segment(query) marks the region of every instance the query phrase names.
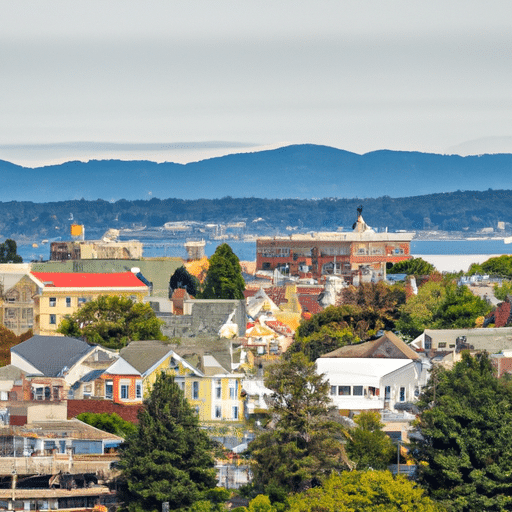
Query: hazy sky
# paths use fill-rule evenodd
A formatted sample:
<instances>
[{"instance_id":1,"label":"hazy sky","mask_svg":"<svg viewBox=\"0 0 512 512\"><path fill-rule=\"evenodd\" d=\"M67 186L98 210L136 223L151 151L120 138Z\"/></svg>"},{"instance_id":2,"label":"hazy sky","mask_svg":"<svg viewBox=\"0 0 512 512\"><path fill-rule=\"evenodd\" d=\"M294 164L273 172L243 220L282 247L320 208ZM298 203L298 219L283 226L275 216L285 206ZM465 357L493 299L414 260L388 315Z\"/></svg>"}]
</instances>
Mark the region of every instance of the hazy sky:
<instances>
[{"instance_id":1,"label":"hazy sky","mask_svg":"<svg viewBox=\"0 0 512 512\"><path fill-rule=\"evenodd\" d=\"M485 138L506 143L512 141L512 1L488 1L312 0L232 1L228 0L146 1L77 0L49 1L3 0L0 18L0 158L20 162L37 152L40 144L61 144L43 148L47 158L80 152L74 142L126 143L161 144L155 151L169 161L181 152L182 159L194 159L193 153L207 155L212 141L229 142L230 147L300 143L324 144L360 153L382 148L442 152L466 142ZM97 146L97 154L126 152L126 147L115 150Z\"/></svg>"}]
</instances>

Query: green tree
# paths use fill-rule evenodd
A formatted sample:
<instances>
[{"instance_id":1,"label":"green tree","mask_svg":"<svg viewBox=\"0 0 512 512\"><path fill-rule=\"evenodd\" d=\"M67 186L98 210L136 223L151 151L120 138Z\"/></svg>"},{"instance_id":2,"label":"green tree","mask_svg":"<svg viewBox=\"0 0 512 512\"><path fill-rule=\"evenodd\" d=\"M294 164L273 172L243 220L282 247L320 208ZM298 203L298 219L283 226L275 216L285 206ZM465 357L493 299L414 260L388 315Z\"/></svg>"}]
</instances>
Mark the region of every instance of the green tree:
<instances>
[{"instance_id":1,"label":"green tree","mask_svg":"<svg viewBox=\"0 0 512 512\"><path fill-rule=\"evenodd\" d=\"M22 257L17 254L17 245L15 241L11 239L6 239L5 242L0 244L0 263L22 263L23 260Z\"/></svg>"},{"instance_id":2,"label":"green tree","mask_svg":"<svg viewBox=\"0 0 512 512\"><path fill-rule=\"evenodd\" d=\"M178 288L182 288L186 289L187 293L192 296L196 296L199 290L199 282L197 278L189 273L185 267L181 266L174 272L170 279L169 286L169 297L171 297L173 292Z\"/></svg>"},{"instance_id":3,"label":"green tree","mask_svg":"<svg viewBox=\"0 0 512 512\"><path fill-rule=\"evenodd\" d=\"M211 499L207 491L216 487L214 464L209 438L205 432L200 429L197 416L191 408L181 390L170 375L160 374L157 378L150 396L145 400L143 409L138 413L139 423L137 431L128 437L121 451L122 487L119 492L119 496L125 510L132 512L159 512L163 502L169 502L171 510L185 510L198 501Z\"/></svg>"},{"instance_id":4,"label":"green tree","mask_svg":"<svg viewBox=\"0 0 512 512\"><path fill-rule=\"evenodd\" d=\"M490 311L491 307L485 300L473 294L467 286L457 286L454 282L439 281L430 281L419 287L418 294L411 297L407 300L406 304L400 307L400 317L397 321L396 328L404 335L411 338L415 338L427 328L435 329L454 328L470 328L475 326L475 322L478 317L484 316Z\"/></svg>"},{"instance_id":5,"label":"green tree","mask_svg":"<svg viewBox=\"0 0 512 512\"><path fill-rule=\"evenodd\" d=\"M499 300L504 301L505 301L508 296L512 294L512 282L508 281L504 281L500 287L497 283L494 285L493 289L495 297Z\"/></svg>"},{"instance_id":6,"label":"green tree","mask_svg":"<svg viewBox=\"0 0 512 512\"><path fill-rule=\"evenodd\" d=\"M474 264L470 266L468 273L469 275L480 274L488 274L494 276L512 279L512 255L500 255L502 256L490 258L481 264Z\"/></svg>"},{"instance_id":7,"label":"green tree","mask_svg":"<svg viewBox=\"0 0 512 512\"><path fill-rule=\"evenodd\" d=\"M104 431L123 437L126 437L135 432L137 427L130 421L125 420L115 413L110 414L106 413L97 413L85 412L78 415L77 419Z\"/></svg>"},{"instance_id":8,"label":"green tree","mask_svg":"<svg viewBox=\"0 0 512 512\"><path fill-rule=\"evenodd\" d=\"M383 424L381 423L379 413L368 411L355 416L354 420L358 427L350 431L346 447L347 455L359 470L371 468L375 470L384 470L391 462L396 452L396 448L388 435L382 431Z\"/></svg>"},{"instance_id":9,"label":"green tree","mask_svg":"<svg viewBox=\"0 0 512 512\"><path fill-rule=\"evenodd\" d=\"M341 425L331 418L328 391L329 385L316 371L316 365L308 360L305 355L299 352L292 355L289 360L282 360L269 367L265 379L265 385L272 390L271 409L272 420L265 432L260 434L249 446L254 462L253 471L256 490L265 492L268 487L276 487L295 492L307 486L319 484L332 472L347 467L348 462L343 447L344 431Z\"/></svg>"},{"instance_id":10,"label":"green tree","mask_svg":"<svg viewBox=\"0 0 512 512\"><path fill-rule=\"evenodd\" d=\"M464 352L462 359L450 370L436 368L419 403L421 414L417 425L422 438L413 445L413 452L420 467L419 480L432 498L441 502L451 511L499 511L512 509L512 390L508 385L501 382L495 377L489 357L485 353L473 357Z\"/></svg>"},{"instance_id":11,"label":"green tree","mask_svg":"<svg viewBox=\"0 0 512 512\"><path fill-rule=\"evenodd\" d=\"M346 471L339 474L332 474L321 487L313 488L289 498L289 512L416 512L437 512L442 509L426 496L422 489L402 475L394 476L388 471L370 471L366 472L356 471Z\"/></svg>"},{"instance_id":12,"label":"green tree","mask_svg":"<svg viewBox=\"0 0 512 512\"><path fill-rule=\"evenodd\" d=\"M230 246L225 243L217 247L216 252L209 258L209 267L201 297L205 299L244 299L244 293L245 285L238 257L234 254Z\"/></svg>"},{"instance_id":13,"label":"green tree","mask_svg":"<svg viewBox=\"0 0 512 512\"><path fill-rule=\"evenodd\" d=\"M86 303L73 314L63 319L57 331L62 334L73 337L83 337L90 343L98 344L109 348L120 349L131 341L150 339L165 340L160 328L163 322L157 318L149 304L135 303L129 298L114 296L100 296L95 300Z\"/></svg>"},{"instance_id":14,"label":"green tree","mask_svg":"<svg viewBox=\"0 0 512 512\"><path fill-rule=\"evenodd\" d=\"M436 271L435 267L431 264L421 258L414 258L402 261L395 264L390 267L387 271L388 274L403 274L419 276L426 276L431 274Z\"/></svg>"}]
</instances>

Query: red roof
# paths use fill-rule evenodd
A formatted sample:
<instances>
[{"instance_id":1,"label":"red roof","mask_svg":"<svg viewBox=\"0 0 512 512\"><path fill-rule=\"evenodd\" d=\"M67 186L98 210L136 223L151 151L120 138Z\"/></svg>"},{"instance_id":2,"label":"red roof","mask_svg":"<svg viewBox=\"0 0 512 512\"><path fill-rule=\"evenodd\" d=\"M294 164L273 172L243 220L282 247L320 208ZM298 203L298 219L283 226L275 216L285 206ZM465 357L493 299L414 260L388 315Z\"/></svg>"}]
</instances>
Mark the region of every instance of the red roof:
<instances>
[{"instance_id":1,"label":"red roof","mask_svg":"<svg viewBox=\"0 0 512 512\"><path fill-rule=\"evenodd\" d=\"M74 288L142 288L147 286L135 276L132 272L114 273L77 273L71 272L67 273L55 272L32 272L32 275L47 286L45 287Z\"/></svg>"}]
</instances>

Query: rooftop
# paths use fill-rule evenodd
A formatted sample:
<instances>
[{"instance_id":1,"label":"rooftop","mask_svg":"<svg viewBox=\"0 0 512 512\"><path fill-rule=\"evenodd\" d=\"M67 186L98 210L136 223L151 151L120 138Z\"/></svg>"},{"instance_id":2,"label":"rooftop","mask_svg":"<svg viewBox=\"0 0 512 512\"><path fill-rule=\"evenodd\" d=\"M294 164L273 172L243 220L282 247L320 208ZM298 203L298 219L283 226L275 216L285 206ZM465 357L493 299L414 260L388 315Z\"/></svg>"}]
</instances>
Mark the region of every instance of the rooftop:
<instances>
[{"instance_id":1,"label":"rooftop","mask_svg":"<svg viewBox=\"0 0 512 512\"><path fill-rule=\"evenodd\" d=\"M32 272L32 275L42 283L45 287L68 288L139 288L143 289L148 287L131 272L113 273L85 273L63 272Z\"/></svg>"}]
</instances>

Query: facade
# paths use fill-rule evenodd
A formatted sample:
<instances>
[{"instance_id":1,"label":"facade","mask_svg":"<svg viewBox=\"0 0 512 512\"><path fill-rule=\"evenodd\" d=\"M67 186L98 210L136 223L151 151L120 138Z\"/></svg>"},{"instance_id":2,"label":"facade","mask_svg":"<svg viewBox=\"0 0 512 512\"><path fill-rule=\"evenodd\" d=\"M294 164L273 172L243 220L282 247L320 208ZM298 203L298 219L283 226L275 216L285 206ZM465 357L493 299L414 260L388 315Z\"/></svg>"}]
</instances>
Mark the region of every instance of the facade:
<instances>
[{"instance_id":1,"label":"facade","mask_svg":"<svg viewBox=\"0 0 512 512\"><path fill-rule=\"evenodd\" d=\"M19 335L26 332L34 327L34 297L37 293L38 289L38 285L28 272L25 274L1 274L2 282L0 300L0 322L7 328Z\"/></svg>"},{"instance_id":2,"label":"facade","mask_svg":"<svg viewBox=\"0 0 512 512\"><path fill-rule=\"evenodd\" d=\"M57 328L64 317L72 314L86 302L97 299L101 295L120 296L130 298L136 302L142 302L149 294L149 287L145 284L132 272L114 273L85 273L31 272L39 286L39 292L35 299L37 319L34 325L34 333L44 335L58 335Z\"/></svg>"},{"instance_id":3,"label":"facade","mask_svg":"<svg viewBox=\"0 0 512 512\"><path fill-rule=\"evenodd\" d=\"M410 251L410 243L415 233L410 232L391 233L387 232L378 233L366 225L360 212L352 232L323 232L274 237L262 237L257 239L256 271L272 271L277 270L284 274L295 276L301 275L310 276L316 279L326 275L339 275L351 282L355 280L383 280L386 275L386 263L394 264L411 258Z\"/></svg>"}]
</instances>

